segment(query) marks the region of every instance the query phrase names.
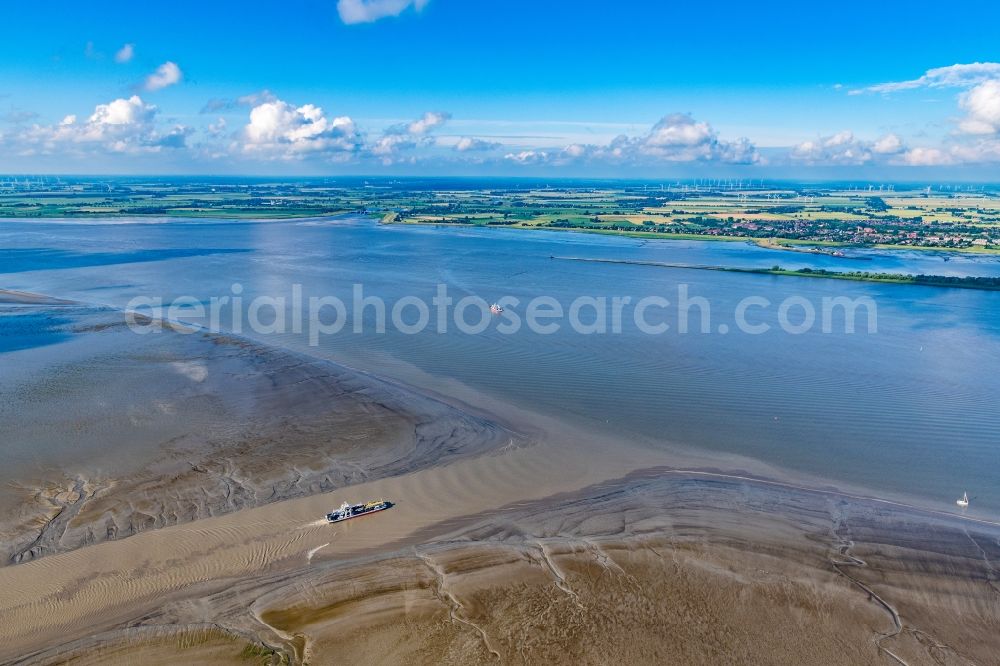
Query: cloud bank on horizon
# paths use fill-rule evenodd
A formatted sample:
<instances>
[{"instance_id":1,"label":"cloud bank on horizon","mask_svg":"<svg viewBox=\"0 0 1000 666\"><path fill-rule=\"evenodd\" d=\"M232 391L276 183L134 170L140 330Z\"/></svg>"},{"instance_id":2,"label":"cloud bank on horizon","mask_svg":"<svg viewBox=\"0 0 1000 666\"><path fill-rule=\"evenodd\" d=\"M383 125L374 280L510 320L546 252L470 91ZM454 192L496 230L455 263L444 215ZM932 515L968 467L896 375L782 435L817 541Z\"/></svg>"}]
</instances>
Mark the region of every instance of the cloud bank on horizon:
<instances>
[{"instance_id":1,"label":"cloud bank on horizon","mask_svg":"<svg viewBox=\"0 0 1000 666\"><path fill-rule=\"evenodd\" d=\"M751 167L781 164L815 166L934 166L968 164L1000 164L1000 63L977 63L934 69L913 80L879 84L847 94L893 94L920 88L959 88L955 101L961 116L954 119L947 142L937 145L913 145L893 131L865 140L848 129L826 136L817 136L765 156L749 137L724 137L707 121L682 113L668 113L641 133L619 134L605 143L571 142L540 147L520 147L517 137L486 137L441 132L454 117L449 112L438 110L375 130L363 127L348 114L331 114L315 103L284 101L266 89L232 99L208 99L201 113L246 113L244 124L231 132L224 116L199 128L166 117L158 107L136 94L99 104L81 121L71 112L55 124L23 123L0 135L0 147L17 156L62 156L81 159L97 154L126 156L186 152L200 163L242 160L258 163L289 163L379 165L414 165L421 162L485 164L558 169L565 166L654 167L660 165L713 164ZM183 74L177 63L167 60L146 77L142 89L152 94L183 82ZM129 59L134 47L127 43Z\"/></svg>"},{"instance_id":2,"label":"cloud bank on horizon","mask_svg":"<svg viewBox=\"0 0 1000 666\"><path fill-rule=\"evenodd\" d=\"M870 19L888 25L878 39L844 31L833 22L815 21L807 34L791 30L803 16L740 5L710 43L696 30L681 29L702 16L702 7L634 0L614 6L568 0L475 3L458 0L319 0L306 15L259 0L248 0L238 26L226 7L202 3L197 22L184 9L166 15L141 5L122 15L99 17L76 5L56 14L37 4L18 5L13 16L23 28L0 40L0 172L102 169L106 171L302 173L347 172L615 175L641 176L709 170L796 174L802 172L916 174L939 170L1000 179L1000 61L987 57L1000 7L985 8L977 22L950 12L929 17L857 1ZM678 25L668 41L659 39L664 21Z\"/></svg>"},{"instance_id":3,"label":"cloud bank on horizon","mask_svg":"<svg viewBox=\"0 0 1000 666\"><path fill-rule=\"evenodd\" d=\"M286 61L258 58L259 67L222 69L234 79L203 78L196 55L171 42L157 50L142 40L87 41L81 61L91 68L105 66L112 82L84 76L74 90L89 102L67 102L74 95L52 95L45 110L11 102L0 114L0 171L66 168L80 170L96 164L108 169L155 168L232 171L417 170L422 173L476 171L496 173L664 173L686 167L767 170L890 168L984 166L1000 170L1000 62L975 61L913 71L911 77L857 85L823 86L831 96L859 109L852 115L827 114L814 122L810 112L787 111L777 102L767 105L763 121L740 123L741 105L713 100L707 81L693 78L683 85L697 93L675 104L677 87L637 113L594 83L598 98L588 102L594 123L571 116L558 120L558 109L576 111L577 98L568 93L564 104L553 111L537 95L539 79L551 85L549 101L560 95L564 71L541 57L526 61L544 76L521 89L526 70L512 70L491 90L488 76L475 81L479 113L464 103L470 79L437 77L442 65L469 58L474 77L485 62L474 37L433 60L418 37L455 4L437 0L432 13L425 11L430 0L329 0L329 29L338 29L337 40L359 35L376 42L387 37L406 45L407 62L333 61L327 84L288 85L288 70L304 60L295 54ZM362 78L383 77L390 87L376 103L346 102L338 83L346 73ZM880 107L903 110L898 122L891 111L880 111L881 123L868 121L864 113ZM686 75L668 68L652 74L666 81ZM909 110L920 108L920 122L908 120ZM576 94L588 93L589 79L575 88ZM493 98L507 104L492 116ZM691 98L702 102L694 111L684 110ZM274 51L283 54L293 41Z\"/></svg>"},{"instance_id":4,"label":"cloud bank on horizon","mask_svg":"<svg viewBox=\"0 0 1000 666\"><path fill-rule=\"evenodd\" d=\"M391 125L376 133L364 132L349 115L332 115L313 103L291 104L264 90L232 100L210 100L207 110L247 107L247 122L240 129L227 134L228 123L222 116L206 127L198 144L188 141L198 130L182 124L163 126L159 108L136 95L98 105L86 120L78 123L76 115L67 115L56 125L36 124L2 138L3 143L23 155L67 155L80 157L90 153L139 154L159 153L166 149L188 150L201 159L233 160L243 157L262 162L320 162L392 165L414 164L441 154L458 155L479 165L488 158L500 163L556 167L571 164L645 165L695 163L756 164L762 161L756 147L747 139L723 140L709 124L682 113L668 114L639 136L619 135L606 144L571 144L550 149L509 152L509 144L471 136L440 137L435 134L453 118L446 111L429 111L411 120ZM146 88L157 91L165 86L159 85Z\"/></svg>"}]
</instances>

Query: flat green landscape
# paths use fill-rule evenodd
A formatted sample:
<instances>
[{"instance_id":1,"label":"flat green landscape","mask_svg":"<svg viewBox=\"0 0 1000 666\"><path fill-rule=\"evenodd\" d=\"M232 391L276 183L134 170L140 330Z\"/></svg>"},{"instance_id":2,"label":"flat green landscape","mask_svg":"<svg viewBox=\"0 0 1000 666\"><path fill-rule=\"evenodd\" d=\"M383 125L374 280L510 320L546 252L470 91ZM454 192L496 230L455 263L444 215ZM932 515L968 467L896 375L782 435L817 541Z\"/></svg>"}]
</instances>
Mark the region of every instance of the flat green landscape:
<instances>
[{"instance_id":1,"label":"flat green landscape","mask_svg":"<svg viewBox=\"0 0 1000 666\"><path fill-rule=\"evenodd\" d=\"M0 178L0 217L21 218L148 216L244 219L286 219L353 213L367 214L388 224L491 227L580 232L681 240L750 240L775 249L836 254L842 246L1000 253L1000 194L995 187L902 189L828 185L820 187L783 183L717 181L690 183L565 182L557 186L507 179L494 182L465 179L306 179L298 180L121 178L117 179Z\"/></svg>"}]
</instances>

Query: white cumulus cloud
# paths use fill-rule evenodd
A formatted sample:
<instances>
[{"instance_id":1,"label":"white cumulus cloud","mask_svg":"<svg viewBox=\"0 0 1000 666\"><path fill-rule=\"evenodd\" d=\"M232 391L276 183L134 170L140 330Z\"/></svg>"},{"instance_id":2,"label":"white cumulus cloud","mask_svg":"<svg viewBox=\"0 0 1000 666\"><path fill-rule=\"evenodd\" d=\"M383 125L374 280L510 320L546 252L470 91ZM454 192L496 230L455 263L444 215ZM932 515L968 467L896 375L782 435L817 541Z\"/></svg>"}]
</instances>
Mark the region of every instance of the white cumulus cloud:
<instances>
[{"instance_id":1,"label":"white cumulus cloud","mask_svg":"<svg viewBox=\"0 0 1000 666\"><path fill-rule=\"evenodd\" d=\"M109 126L141 125L146 123L154 117L157 111L155 106L147 104L136 94L127 99L120 98L106 104L97 105L94 112L88 120L88 125L97 128L103 128Z\"/></svg>"},{"instance_id":2,"label":"white cumulus cloud","mask_svg":"<svg viewBox=\"0 0 1000 666\"><path fill-rule=\"evenodd\" d=\"M501 144L484 140L478 138L465 136L460 138L455 145L454 149L459 152L479 152L486 151L498 148Z\"/></svg>"},{"instance_id":3,"label":"white cumulus cloud","mask_svg":"<svg viewBox=\"0 0 1000 666\"><path fill-rule=\"evenodd\" d=\"M321 108L311 103L296 107L277 99L256 105L250 112L249 121L243 132L243 151L268 159L297 159L312 155L344 156L357 151L361 143L361 138L353 120L347 116L328 118Z\"/></svg>"},{"instance_id":4,"label":"white cumulus cloud","mask_svg":"<svg viewBox=\"0 0 1000 666\"><path fill-rule=\"evenodd\" d=\"M967 117L959 123L960 130L968 134L993 134L1000 131L1000 79L994 79L979 84L961 96L959 103L961 108L967 113Z\"/></svg>"},{"instance_id":5,"label":"white cumulus cloud","mask_svg":"<svg viewBox=\"0 0 1000 666\"><path fill-rule=\"evenodd\" d=\"M162 127L156 122L158 111L156 106L145 103L137 94L127 98L121 98L96 106L92 114L84 121L80 122L75 114L67 115L56 125L33 125L12 138L18 151L22 154L63 154L81 156L93 151L112 153L156 153L165 148L183 148L192 129L181 125Z\"/></svg>"},{"instance_id":6,"label":"white cumulus cloud","mask_svg":"<svg viewBox=\"0 0 1000 666\"><path fill-rule=\"evenodd\" d=\"M956 144L949 150L954 161L973 164L995 164L1000 163L1000 139L992 137L982 138L971 142Z\"/></svg>"},{"instance_id":7,"label":"white cumulus cloud","mask_svg":"<svg viewBox=\"0 0 1000 666\"><path fill-rule=\"evenodd\" d=\"M894 133L887 133L872 141L859 139L850 130L844 130L835 134L802 142L794 146L788 155L792 160L818 166L833 166L837 165L860 166L879 161L885 161L903 153L906 149L903 139Z\"/></svg>"},{"instance_id":8,"label":"white cumulus cloud","mask_svg":"<svg viewBox=\"0 0 1000 666\"><path fill-rule=\"evenodd\" d=\"M529 150L506 154L504 159L520 164L525 165L546 164L550 159L550 155L547 151Z\"/></svg>"},{"instance_id":9,"label":"white cumulus cloud","mask_svg":"<svg viewBox=\"0 0 1000 666\"><path fill-rule=\"evenodd\" d=\"M889 133L884 135L875 141L872 146L873 152L880 155L895 155L905 150L904 142L899 136L893 133Z\"/></svg>"},{"instance_id":10,"label":"white cumulus cloud","mask_svg":"<svg viewBox=\"0 0 1000 666\"><path fill-rule=\"evenodd\" d=\"M370 148L370 153L385 160L390 160L398 152L402 150L411 149L416 147L416 142L409 134L392 133L381 136Z\"/></svg>"},{"instance_id":11,"label":"white cumulus cloud","mask_svg":"<svg viewBox=\"0 0 1000 666\"><path fill-rule=\"evenodd\" d=\"M623 155L633 152L636 157L671 162L716 161L725 163L748 164L759 161L759 156L753 144L744 138L732 142L719 139L716 131L706 122L697 120L686 114L670 114L658 121L645 136L630 140L620 137L612 143L612 149Z\"/></svg>"},{"instance_id":12,"label":"white cumulus cloud","mask_svg":"<svg viewBox=\"0 0 1000 666\"><path fill-rule=\"evenodd\" d=\"M388 127L377 141L369 147L370 154L378 158L386 165L399 161L401 152L411 150L419 146L429 146L434 145L435 139L429 136L431 132L445 123L451 118L451 114L446 112L426 112L419 118L408 123L399 124Z\"/></svg>"},{"instance_id":13,"label":"white cumulus cloud","mask_svg":"<svg viewBox=\"0 0 1000 666\"><path fill-rule=\"evenodd\" d=\"M126 43L117 51L114 57L116 62L122 64L130 62L134 56L134 44Z\"/></svg>"},{"instance_id":14,"label":"white cumulus cloud","mask_svg":"<svg viewBox=\"0 0 1000 666\"><path fill-rule=\"evenodd\" d=\"M820 166L843 165L858 166L868 164L880 158L884 159L905 152L904 141L894 133L885 134L874 141L859 140L850 130L844 130L833 135L805 141L794 146L788 155L792 160Z\"/></svg>"},{"instance_id":15,"label":"white cumulus cloud","mask_svg":"<svg viewBox=\"0 0 1000 666\"><path fill-rule=\"evenodd\" d=\"M916 147L906 152L903 157L904 164L912 166L938 166L951 164L955 161L951 155L941 149L926 147Z\"/></svg>"},{"instance_id":16,"label":"white cumulus cloud","mask_svg":"<svg viewBox=\"0 0 1000 666\"><path fill-rule=\"evenodd\" d=\"M695 121L692 117L682 114L673 114L663 118L655 124L643 141L644 146L650 149L665 148L663 149L687 148L706 145L710 142L714 134L708 123L701 121Z\"/></svg>"},{"instance_id":17,"label":"white cumulus cloud","mask_svg":"<svg viewBox=\"0 0 1000 666\"><path fill-rule=\"evenodd\" d=\"M417 135L424 135L443 124L451 118L451 114L444 112L426 112L422 117L412 122L408 125L407 130L410 134Z\"/></svg>"},{"instance_id":18,"label":"white cumulus cloud","mask_svg":"<svg viewBox=\"0 0 1000 666\"><path fill-rule=\"evenodd\" d=\"M337 9L341 20L348 25L373 22L383 18L397 16L412 5L416 11L422 10L429 0L338 0Z\"/></svg>"},{"instance_id":19,"label":"white cumulus cloud","mask_svg":"<svg viewBox=\"0 0 1000 666\"><path fill-rule=\"evenodd\" d=\"M167 61L159 66L156 70L147 77L145 81L144 86L147 91L157 91L176 84L180 82L184 75L178 65L171 61Z\"/></svg>"}]
</instances>

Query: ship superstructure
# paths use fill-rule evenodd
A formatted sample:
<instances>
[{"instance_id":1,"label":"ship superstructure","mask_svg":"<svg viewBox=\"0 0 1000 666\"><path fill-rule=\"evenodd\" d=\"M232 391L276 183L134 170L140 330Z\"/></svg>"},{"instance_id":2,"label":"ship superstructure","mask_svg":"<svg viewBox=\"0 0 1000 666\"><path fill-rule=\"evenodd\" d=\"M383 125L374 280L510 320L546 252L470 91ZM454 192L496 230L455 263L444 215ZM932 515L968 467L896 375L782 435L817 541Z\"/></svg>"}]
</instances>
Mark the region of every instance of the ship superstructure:
<instances>
[{"instance_id":1,"label":"ship superstructure","mask_svg":"<svg viewBox=\"0 0 1000 666\"><path fill-rule=\"evenodd\" d=\"M392 506L390 503L382 499L378 499L370 502L358 504L352 504L346 501L336 510L327 514L327 520L332 523L339 522L353 518L385 510Z\"/></svg>"}]
</instances>

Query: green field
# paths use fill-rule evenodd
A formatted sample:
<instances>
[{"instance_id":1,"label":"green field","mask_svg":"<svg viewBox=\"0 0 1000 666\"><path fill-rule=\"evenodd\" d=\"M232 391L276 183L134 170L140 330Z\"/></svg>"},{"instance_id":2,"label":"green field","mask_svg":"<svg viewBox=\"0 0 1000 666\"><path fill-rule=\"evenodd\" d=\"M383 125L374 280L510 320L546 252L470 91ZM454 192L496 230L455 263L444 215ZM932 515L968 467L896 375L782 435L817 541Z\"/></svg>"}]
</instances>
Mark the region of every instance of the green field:
<instances>
[{"instance_id":1,"label":"green field","mask_svg":"<svg viewBox=\"0 0 1000 666\"><path fill-rule=\"evenodd\" d=\"M985 188L954 188L950 191L908 190L761 184L753 189L720 182L712 186L630 184L593 186L569 183L554 188L509 181L448 183L410 180L321 179L285 180L131 178L22 180L0 178L0 217L26 218L136 216L163 216L234 219L284 219L352 213L368 214L388 224L495 227L611 234L650 239L749 240L780 249L835 252L837 247L864 247L1000 253L1000 192Z\"/></svg>"}]
</instances>

